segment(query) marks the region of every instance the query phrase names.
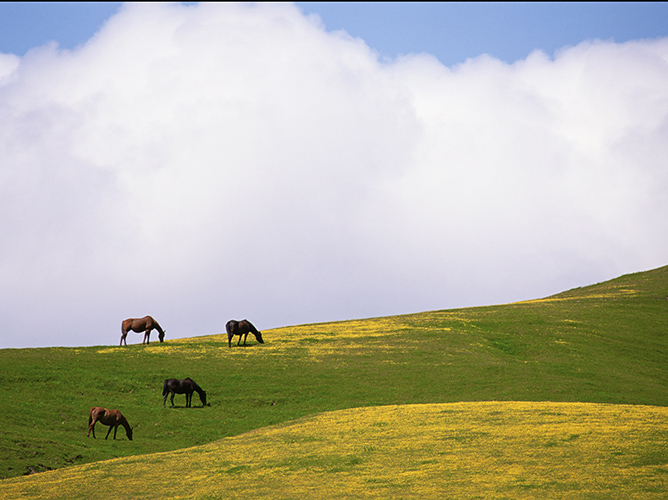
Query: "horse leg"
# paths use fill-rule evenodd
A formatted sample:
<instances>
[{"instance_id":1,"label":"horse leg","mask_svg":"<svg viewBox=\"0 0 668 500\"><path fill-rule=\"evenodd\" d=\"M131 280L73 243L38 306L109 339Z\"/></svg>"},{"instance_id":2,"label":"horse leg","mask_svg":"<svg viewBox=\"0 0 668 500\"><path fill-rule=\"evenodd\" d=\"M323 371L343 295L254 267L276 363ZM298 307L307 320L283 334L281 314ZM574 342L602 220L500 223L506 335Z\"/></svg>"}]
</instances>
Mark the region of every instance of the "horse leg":
<instances>
[{"instance_id":1,"label":"horse leg","mask_svg":"<svg viewBox=\"0 0 668 500\"><path fill-rule=\"evenodd\" d=\"M110 424L109 429L106 436L105 435L105 439L107 439L112 429L113 425L111 425ZM115 435L114 438L115 440Z\"/></svg>"},{"instance_id":2,"label":"horse leg","mask_svg":"<svg viewBox=\"0 0 668 500\"><path fill-rule=\"evenodd\" d=\"M173 408L175 407L174 402L174 400L175 392L171 392L171 407Z\"/></svg>"},{"instance_id":3,"label":"horse leg","mask_svg":"<svg viewBox=\"0 0 668 500\"><path fill-rule=\"evenodd\" d=\"M96 422L96 420L92 420L92 422L91 423L91 419L89 416L89 427L87 437L89 437L91 432L92 431L94 439L96 438L95 433L94 427Z\"/></svg>"},{"instance_id":4,"label":"horse leg","mask_svg":"<svg viewBox=\"0 0 668 500\"><path fill-rule=\"evenodd\" d=\"M148 328L145 333L144 338L142 344L147 344L149 343L150 331Z\"/></svg>"}]
</instances>

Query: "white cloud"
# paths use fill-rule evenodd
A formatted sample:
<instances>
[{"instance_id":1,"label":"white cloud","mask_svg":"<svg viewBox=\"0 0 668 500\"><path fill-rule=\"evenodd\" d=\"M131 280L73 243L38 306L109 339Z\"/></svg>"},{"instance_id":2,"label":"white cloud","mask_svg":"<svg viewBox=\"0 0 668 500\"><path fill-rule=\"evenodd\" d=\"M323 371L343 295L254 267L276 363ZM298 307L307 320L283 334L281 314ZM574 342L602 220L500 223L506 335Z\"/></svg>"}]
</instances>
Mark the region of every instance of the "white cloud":
<instances>
[{"instance_id":1,"label":"white cloud","mask_svg":"<svg viewBox=\"0 0 668 500\"><path fill-rule=\"evenodd\" d=\"M625 43L589 42L563 50L552 59L538 51L512 66L484 55L449 69L425 54L383 63L361 40L325 31L319 21L286 4L128 4L80 49L65 52L52 45L34 49L20 59L0 53L0 314L1 346L112 344L119 341L122 318L153 314L167 330L167 338L222 332L227 319L248 317L261 329L289 324L500 302L534 297L666 263L665 194L668 183L668 39Z\"/></svg>"}]
</instances>

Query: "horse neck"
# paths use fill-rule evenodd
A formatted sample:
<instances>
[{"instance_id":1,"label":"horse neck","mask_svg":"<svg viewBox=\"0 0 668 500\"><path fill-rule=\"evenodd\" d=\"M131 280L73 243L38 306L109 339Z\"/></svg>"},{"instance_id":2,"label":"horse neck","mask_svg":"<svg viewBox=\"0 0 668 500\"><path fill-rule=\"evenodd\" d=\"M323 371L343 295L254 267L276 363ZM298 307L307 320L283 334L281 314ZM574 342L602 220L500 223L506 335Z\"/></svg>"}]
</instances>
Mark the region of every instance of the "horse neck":
<instances>
[{"instance_id":1,"label":"horse neck","mask_svg":"<svg viewBox=\"0 0 668 500\"><path fill-rule=\"evenodd\" d=\"M120 419L119 423L125 428L127 434L129 434L131 432L131 428L128 421L127 420L123 415Z\"/></svg>"},{"instance_id":2,"label":"horse neck","mask_svg":"<svg viewBox=\"0 0 668 500\"><path fill-rule=\"evenodd\" d=\"M164 335L164 332L161 327L158 323L157 321L153 320L154 328L160 333Z\"/></svg>"},{"instance_id":3,"label":"horse neck","mask_svg":"<svg viewBox=\"0 0 668 500\"><path fill-rule=\"evenodd\" d=\"M202 396L203 392L202 388L196 383L197 382L192 381L193 387L196 392L201 396Z\"/></svg>"},{"instance_id":4,"label":"horse neck","mask_svg":"<svg viewBox=\"0 0 668 500\"><path fill-rule=\"evenodd\" d=\"M258 332L258 331L254 326L254 325L249 322L247 322L248 327L250 332L257 336Z\"/></svg>"}]
</instances>

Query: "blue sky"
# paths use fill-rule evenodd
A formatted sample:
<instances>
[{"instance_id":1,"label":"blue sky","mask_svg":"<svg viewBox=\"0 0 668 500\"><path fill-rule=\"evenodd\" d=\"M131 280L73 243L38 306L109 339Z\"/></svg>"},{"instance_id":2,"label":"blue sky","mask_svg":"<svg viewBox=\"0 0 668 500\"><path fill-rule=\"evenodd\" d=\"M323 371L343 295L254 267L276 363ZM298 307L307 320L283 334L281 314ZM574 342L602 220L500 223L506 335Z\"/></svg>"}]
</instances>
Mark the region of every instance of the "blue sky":
<instances>
[{"instance_id":1,"label":"blue sky","mask_svg":"<svg viewBox=\"0 0 668 500\"><path fill-rule=\"evenodd\" d=\"M410 3L196 4L0 3L0 347L117 344L123 318L153 315L167 331L167 339L223 332L227 320L249 318L260 330L290 325L510 302L536 298L668 264L668 33L667 3Z\"/></svg>"},{"instance_id":2,"label":"blue sky","mask_svg":"<svg viewBox=\"0 0 668 500\"><path fill-rule=\"evenodd\" d=\"M304 12L319 14L328 30L345 30L352 36L361 38L382 56L393 58L400 54L426 52L435 55L444 64L451 65L485 53L509 63L523 58L536 48L551 54L562 47L594 39L611 40L622 42L634 39L662 37L668 34L668 2L591 2L521 3L395 2L296 2ZM0 7L0 51L22 55L29 49L54 40L63 48L71 49L87 41L122 4L115 2L1 2Z\"/></svg>"}]
</instances>

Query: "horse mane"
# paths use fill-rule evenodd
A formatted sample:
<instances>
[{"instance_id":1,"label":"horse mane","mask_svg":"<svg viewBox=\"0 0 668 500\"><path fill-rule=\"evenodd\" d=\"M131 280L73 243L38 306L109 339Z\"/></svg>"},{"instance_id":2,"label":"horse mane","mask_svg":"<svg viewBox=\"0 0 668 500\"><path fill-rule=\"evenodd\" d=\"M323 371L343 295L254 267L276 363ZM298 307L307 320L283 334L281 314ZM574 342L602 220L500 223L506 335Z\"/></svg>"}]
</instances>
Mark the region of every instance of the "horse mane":
<instances>
[{"instance_id":1,"label":"horse mane","mask_svg":"<svg viewBox=\"0 0 668 500\"><path fill-rule=\"evenodd\" d=\"M252 323L246 319L242 320L247 323L250 331L254 334L256 335L259 333L255 326Z\"/></svg>"},{"instance_id":2,"label":"horse mane","mask_svg":"<svg viewBox=\"0 0 668 500\"><path fill-rule=\"evenodd\" d=\"M133 434L133 430L129 423L127 419L123 414L119 412L120 416L119 420L121 425L125 428L127 437L131 440L132 440Z\"/></svg>"},{"instance_id":3,"label":"horse mane","mask_svg":"<svg viewBox=\"0 0 668 500\"><path fill-rule=\"evenodd\" d=\"M202 395L204 391L203 390L194 380L190 379L192 383L195 390L196 391L197 391L200 396Z\"/></svg>"},{"instance_id":4,"label":"horse mane","mask_svg":"<svg viewBox=\"0 0 668 500\"><path fill-rule=\"evenodd\" d=\"M164 335L165 333L161 326L159 324L156 320L152 318L152 319L155 329L157 329L159 332L160 333Z\"/></svg>"}]
</instances>

